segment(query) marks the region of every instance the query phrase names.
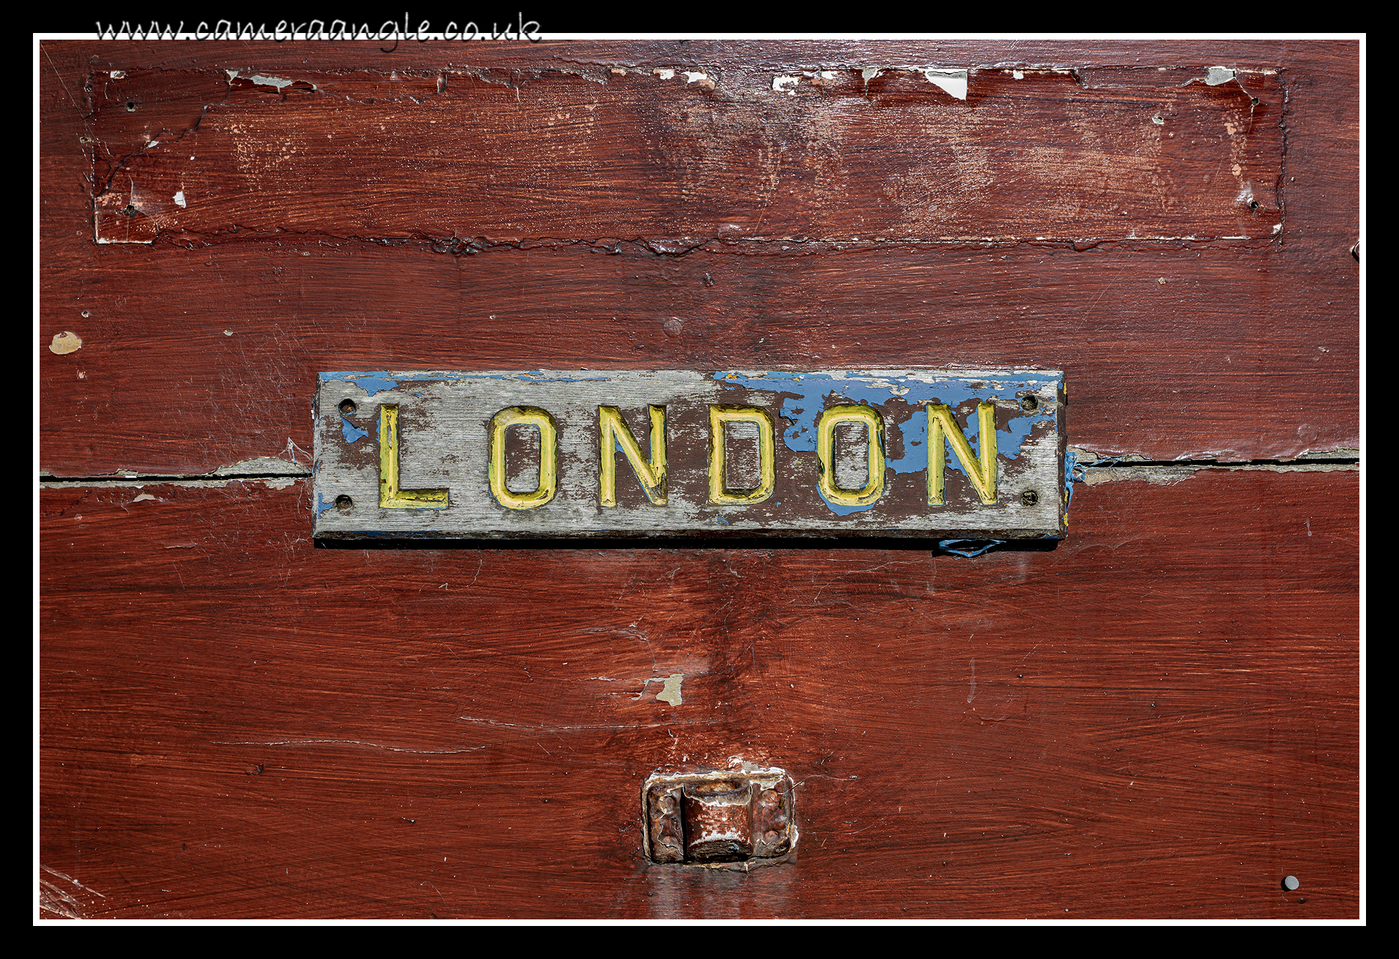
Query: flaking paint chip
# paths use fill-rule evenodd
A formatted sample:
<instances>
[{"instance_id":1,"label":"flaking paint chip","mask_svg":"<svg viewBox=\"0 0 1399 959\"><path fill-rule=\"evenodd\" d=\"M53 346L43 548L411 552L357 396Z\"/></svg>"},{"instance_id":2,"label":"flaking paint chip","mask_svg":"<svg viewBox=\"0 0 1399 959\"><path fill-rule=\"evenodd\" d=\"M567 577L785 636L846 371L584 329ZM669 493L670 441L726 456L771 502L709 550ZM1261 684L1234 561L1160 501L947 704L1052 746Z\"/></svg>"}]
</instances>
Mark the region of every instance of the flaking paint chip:
<instances>
[{"instance_id":1,"label":"flaking paint chip","mask_svg":"<svg viewBox=\"0 0 1399 959\"><path fill-rule=\"evenodd\" d=\"M83 342L80 336L70 331L65 331L54 335L49 346L51 352L61 355L71 353L81 349Z\"/></svg>"},{"instance_id":2,"label":"flaking paint chip","mask_svg":"<svg viewBox=\"0 0 1399 959\"><path fill-rule=\"evenodd\" d=\"M682 704L681 685L684 677L682 673L669 675L665 680L663 690L656 696L657 700L676 706Z\"/></svg>"},{"instance_id":3,"label":"flaking paint chip","mask_svg":"<svg viewBox=\"0 0 1399 959\"><path fill-rule=\"evenodd\" d=\"M1236 71L1232 68L1221 66L1212 66L1206 69L1205 81L1207 85L1216 86L1226 83L1236 78Z\"/></svg>"}]
</instances>

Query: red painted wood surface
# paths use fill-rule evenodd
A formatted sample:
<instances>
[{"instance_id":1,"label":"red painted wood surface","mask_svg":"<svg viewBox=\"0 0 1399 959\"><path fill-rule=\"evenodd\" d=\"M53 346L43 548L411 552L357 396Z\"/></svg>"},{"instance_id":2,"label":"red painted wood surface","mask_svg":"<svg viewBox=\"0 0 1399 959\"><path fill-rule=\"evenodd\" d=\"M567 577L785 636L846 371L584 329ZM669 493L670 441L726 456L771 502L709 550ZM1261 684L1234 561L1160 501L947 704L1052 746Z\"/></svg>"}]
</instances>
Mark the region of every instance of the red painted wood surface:
<instances>
[{"instance_id":1,"label":"red painted wood surface","mask_svg":"<svg viewBox=\"0 0 1399 959\"><path fill-rule=\"evenodd\" d=\"M44 42L39 51L40 175L39 467L39 499L39 914L99 917L759 917L1356 918L1360 912L1358 471L1263 470L1307 453L1352 456L1359 445L1359 55L1355 41L1247 41L406 44L386 55L376 45ZM1069 446L1096 454L1246 463L1173 483L1077 484L1067 539L1052 550L994 551L970 560L915 548L613 549L323 548L310 542L311 396L319 370L958 365L1063 368L1069 387ZM958 108L913 73L913 67L968 66L1014 91L1002 68L1031 68L1023 119L1002 101L1007 157L1040 135L1030 117L1075 117L1092 138L1043 144L1079 158L1118 156L1150 180L1129 220L1175 239L1111 232L1100 208L1084 210L1085 230L1039 230L1079 190L1122 197L1128 180L1084 182L1069 161L1041 216L1015 189L969 208L969 241L926 207L954 195L874 185L876 172L918 173L918 154L892 135ZM651 865L641 856L641 780L657 769L728 765L734 757L785 767L797 783L797 861L744 874ZM374 140L340 152L295 144L293 133L470 104L529 118L508 140L494 112L441 136L411 127L422 149L489 158L521 195L561 205L532 221L498 196L440 192L444 166L421 170ZM1220 209L1215 187L1174 188L1239 137L1207 135L1188 81L1219 64L1260 75L1270 125L1244 136L1247 165L1276 171L1260 210ZM224 194L145 217L151 243L111 243L100 177L175 186L180 173ZM1101 131L1169 100L1203 133L1154 165ZM591 137L547 134L546 112L577 104L583 90L608 119ZM643 207L572 186L605 173L609 143ZM774 94L773 77L833 70L838 91ZM295 473L283 481L173 484L151 478L273 470ZM142 140L152 119L199 148L192 164ZM230 88L226 71L294 79L283 100L260 85ZM899 67L871 97L852 85L871 65ZM656 69L703 70L715 89L660 78ZM107 81L117 70L142 93L130 112ZM548 163L570 175L522 181L517 170ZM238 148L257 150L258 184L238 165ZM766 207L754 198L766 169L779 171ZM429 77L434 89L415 106L400 95ZM49 349L65 331L83 340L72 353ZM679 673L682 703L656 699Z\"/></svg>"},{"instance_id":2,"label":"red painted wood surface","mask_svg":"<svg viewBox=\"0 0 1399 959\"><path fill-rule=\"evenodd\" d=\"M96 238L113 243L160 239L200 247L236 234L316 233L329 237L428 241L445 248L551 239L601 241L657 236L678 249L709 241L938 240L1268 239L1280 228L1283 90L1276 69L1243 71L1232 81L1211 86L1199 69L1124 68L1083 77L1054 69L981 68L961 100L918 70L849 67L775 76L766 91L733 90L702 71L595 69L588 74L552 68L525 82L506 69L385 77L376 71L245 76L211 65L203 70L99 72L90 79Z\"/></svg>"},{"instance_id":3,"label":"red painted wood surface","mask_svg":"<svg viewBox=\"0 0 1399 959\"><path fill-rule=\"evenodd\" d=\"M1117 481L1076 492L1070 537L1051 552L993 552L971 560L914 549L488 550L314 548L307 533L307 485L48 489L42 494L41 862L106 897L84 904L89 917L444 917L1347 917L1358 913L1357 473L1204 472L1173 486ZM640 785L653 770L692 764L726 768L734 757L786 767L797 784L798 862L741 875L648 864L641 853ZM680 705L657 701L665 676L682 672Z\"/></svg>"},{"instance_id":4,"label":"red painted wood surface","mask_svg":"<svg viewBox=\"0 0 1399 959\"><path fill-rule=\"evenodd\" d=\"M227 69L324 75L325 60L297 67L276 44L252 61L212 58L209 45L105 45L45 44L42 143L41 467L57 477L139 472L188 475L311 446L302 404L319 370L363 368L484 368L574 365L672 367L747 364L1036 364L1065 369L1075 402L1075 446L1160 459L1211 454L1221 459L1278 458L1359 446L1355 391L1335 387L1358 380L1358 265L1349 250L1359 237L1355 46L1333 43L1240 48L1143 47L1135 58L1071 46L1045 50L937 48L949 60L974 64L1078 62L1091 74L1158 63L1193 74L1216 60L1279 68L1287 149L1281 163L1283 230L1251 241L1110 241L1080 252L1066 242L927 243L937 232L850 241L852 229L804 230L796 239L754 228L689 237L682 197L640 234L560 216L543 247L532 241L470 256L486 227L454 219L455 242L433 203L409 204L382 233L335 223L308 233L285 204L264 208L258 228L190 237L175 231L153 245L93 245L93 152L126 150L107 142L111 105L97 114L86 88L95 72L160 68L177 103L191 74L223 84ZM722 63L740 110L757 97L788 121L773 127L766 150L816 149L788 129L826 101L772 95L770 74L873 59L873 50L833 51L825 62L809 47L764 60L765 94L741 44ZM536 70L585 62L648 69L666 48L642 43L628 58L584 46L501 52L499 69L518 69L511 57L545 57ZM803 208L850 223L866 206L839 178L803 186ZM1032 211L1010 201L1002 210L983 204L982 227L1009 223L1034 236ZM880 108L847 95L832 136L857 137L861 116ZM289 176L309 180L351 158L316 155L295 162ZM404 69L464 69L449 53L417 52ZM42 347L63 330L83 337L83 350L59 358ZM151 95L132 116L158 115L161 137L174 110ZM201 424L195 432L151 428L162 420ZM536 101L550 103L550 80L536 79ZM1201 155L1218 164L1220 144L1211 139ZM1203 237L1223 231L1201 212ZM415 209L422 235L404 235ZM903 216L923 208L911 193Z\"/></svg>"}]
</instances>

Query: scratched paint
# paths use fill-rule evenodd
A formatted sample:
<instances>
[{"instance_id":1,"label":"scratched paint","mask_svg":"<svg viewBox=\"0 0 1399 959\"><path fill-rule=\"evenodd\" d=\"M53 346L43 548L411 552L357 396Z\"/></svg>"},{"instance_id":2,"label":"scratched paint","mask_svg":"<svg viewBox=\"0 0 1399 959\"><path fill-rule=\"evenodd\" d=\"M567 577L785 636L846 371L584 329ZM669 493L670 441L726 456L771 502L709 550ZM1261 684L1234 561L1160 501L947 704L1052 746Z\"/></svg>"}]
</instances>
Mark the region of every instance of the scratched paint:
<instances>
[{"instance_id":1,"label":"scratched paint","mask_svg":"<svg viewBox=\"0 0 1399 959\"><path fill-rule=\"evenodd\" d=\"M1020 377L1011 383L989 380L976 386L960 380L931 379L864 372L818 373L720 371L712 377L723 386L775 392L781 397L781 415L789 424L783 429L783 441L792 452L816 452L816 420L833 401L851 402L883 409L890 434L886 445L885 470L894 473L920 473L928 469L926 404L945 404L954 411L973 450L980 451L979 425L975 416L964 415L978 403L1014 397L1015 392L1052 383L1051 378ZM998 454L1014 460L1037 422L1052 421L1052 415L1047 412L1016 417L997 430L1005 435L997 440ZM873 504L865 506L840 506L823 497L829 510L842 516L872 508ZM908 415L890 418L890 400L901 399ZM966 475L966 468L956 456L948 456L947 465ZM890 449L901 449L900 456L887 455Z\"/></svg>"},{"instance_id":2,"label":"scratched paint","mask_svg":"<svg viewBox=\"0 0 1399 959\"><path fill-rule=\"evenodd\" d=\"M392 531L406 537L689 535L855 535L996 540L1060 536L1063 479L1061 375L1051 370L945 370L913 369L706 371L663 370L365 371L320 374L316 439L316 535L352 537ZM451 491L447 505L433 510L376 510L381 477L376 409L389 406L402 410L402 489ZM960 446L946 455L949 500L934 499L929 474L929 405L951 409ZM964 460L976 464L984 427L976 413L982 403L996 407L998 492L976 494ZM516 430L498 434L489 426L502 411L514 409L545 411L557 425L547 464L537 444ZM774 433L766 448L743 432L711 436L714 410L761 410ZM650 497L640 477L658 428L668 449L666 490ZM840 436L824 452L817 438L824 411L844 406ZM599 410L620 409L621 423L599 454ZM872 463L856 431L884 436ZM490 481L498 453L507 483ZM329 509L343 493L355 506ZM347 399L359 408L346 416L340 409ZM727 446L734 474L723 473ZM546 487L558 495L531 498ZM856 414L877 409L876 421ZM838 462L839 479L825 478ZM715 468L724 476L715 494Z\"/></svg>"},{"instance_id":3,"label":"scratched paint","mask_svg":"<svg viewBox=\"0 0 1399 959\"><path fill-rule=\"evenodd\" d=\"M342 435L347 443L352 443L364 437L369 435L368 431L363 429L358 428L342 413Z\"/></svg>"}]
</instances>

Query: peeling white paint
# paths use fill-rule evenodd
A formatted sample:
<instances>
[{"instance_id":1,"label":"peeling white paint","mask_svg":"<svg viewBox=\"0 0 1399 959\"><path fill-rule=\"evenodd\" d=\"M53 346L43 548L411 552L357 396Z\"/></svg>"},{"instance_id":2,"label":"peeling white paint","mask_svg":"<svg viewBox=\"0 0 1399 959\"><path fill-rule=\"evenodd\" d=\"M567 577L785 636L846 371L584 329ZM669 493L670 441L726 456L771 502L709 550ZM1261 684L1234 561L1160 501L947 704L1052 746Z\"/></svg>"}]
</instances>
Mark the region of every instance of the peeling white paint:
<instances>
[{"instance_id":1,"label":"peeling white paint","mask_svg":"<svg viewBox=\"0 0 1399 959\"><path fill-rule=\"evenodd\" d=\"M246 77L256 85L274 87L280 90L296 82L289 79L260 74L253 74ZM230 83L239 76L239 71L235 69L226 69Z\"/></svg>"},{"instance_id":2,"label":"peeling white paint","mask_svg":"<svg viewBox=\"0 0 1399 959\"><path fill-rule=\"evenodd\" d=\"M217 468L207 475L213 477L248 474L272 474L290 477L304 477L308 471L305 467L278 457L254 457L230 465Z\"/></svg>"},{"instance_id":3,"label":"peeling white paint","mask_svg":"<svg viewBox=\"0 0 1399 959\"><path fill-rule=\"evenodd\" d=\"M681 686L684 677L682 673L678 673L669 675L664 681L664 686L661 692L657 694L657 700L668 703L673 706L682 705Z\"/></svg>"},{"instance_id":4,"label":"peeling white paint","mask_svg":"<svg viewBox=\"0 0 1399 959\"><path fill-rule=\"evenodd\" d=\"M183 190L179 190L174 194L173 199L176 204L177 205L182 208L186 208L186 199Z\"/></svg>"},{"instance_id":5,"label":"peeling white paint","mask_svg":"<svg viewBox=\"0 0 1399 959\"><path fill-rule=\"evenodd\" d=\"M1204 79L1207 85L1215 86L1223 84L1235 79L1237 74L1235 69L1223 66L1212 66L1207 69Z\"/></svg>"},{"instance_id":6,"label":"peeling white paint","mask_svg":"<svg viewBox=\"0 0 1399 959\"><path fill-rule=\"evenodd\" d=\"M1023 80L1025 75L1023 71L1018 69L1014 69L1012 73L1013 78L1017 80Z\"/></svg>"},{"instance_id":7,"label":"peeling white paint","mask_svg":"<svg viewBox=\"0 0 1399 959\"><path fill-rule=\"evenodd\" d=\"M55 333L49 345L50 352L61 355L72 353L82 348L83 342L80 336L70 331Z\"/></svg>"},{"instance_id":8,"label":"peeling white paint","mask_svg":"<svg viewBox=\"0 0 1399 959\"><path fill-rule=\"evenodd\" d=\"M268 86L272 86L280 90L290 85L295 81L288 79L260 74L256 74L249 77L252 82L258 85Z\"/></svg>"},{"instance_id":9,"label":"peeling white paint","mask_svg":"<svg viewBox=\"0 0 1399 959\"><path fill-rule=\"evenodd\" d=\"M774 77L771 88L773 92L790 94L795 92L795 88L800 81L801 77L792 75L779 75Z\"/></svg>"},{"instance_id":10,"label":"peeling white paint","mask_svg":"<svg viewBox=\"0 0 1399 959\"><path fill-rule=\"evenodd\" d=\"M956 99L963 100L967 99L968 85L968 71L964 69L955 69L933 68L923 68L923 74L927 80L945 91Z\"/></svg>"},{"instance_id":11,"label":"peeling white paint","mask_svg":"<svg viewBox=\"0 0 1399 959\"><path fill-rule=\"evenodd\" d=\"M652 71L654 75L663 80L669 80L674 78L676 72L672 69L664 68L657 68Z\"/></svg>"}]
</instances>

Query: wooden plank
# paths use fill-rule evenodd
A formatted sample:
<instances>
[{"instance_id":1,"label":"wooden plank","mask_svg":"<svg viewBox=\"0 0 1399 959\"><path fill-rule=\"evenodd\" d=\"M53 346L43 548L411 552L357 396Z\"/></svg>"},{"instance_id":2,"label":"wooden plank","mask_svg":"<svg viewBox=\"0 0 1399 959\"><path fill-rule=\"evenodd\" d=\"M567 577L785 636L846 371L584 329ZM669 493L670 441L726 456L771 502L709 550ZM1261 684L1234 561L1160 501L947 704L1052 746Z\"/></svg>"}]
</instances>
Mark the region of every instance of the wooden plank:
<instances>
[{"instance_id":1,"label":"wooden plank","mask_svg":"<svg viewBox=\"0 0 1399 959\"><path fill-rule=\"evenodd\" d=\"M510 371L321 373L316 393L314 524L317 537L477 538L662 536L692 538L772 536L1016 539L1058 538L1063 532L1065 469L1063 376L1054 371L902 368L841 371L783 370Z\"/></svg>"},{"instance_id":2,"label":"wooden plank","mask_svg":"<svg viewBox=\"0 0 1399 959\"><path fill-rule=\"evenodd\" d=\"M566 66L605 75L613 63L651 75L690 49L748 98L771 97L771 77L835 64L863 71L871 62L928 64L938 48L962 64L1074 68L1096 90L1124 66L1132 73L1159 64L1201 76L1209 63L1280 64L1288 134L1282 191L1287 210L1284 232L1261 243L1108 241L1085 251L1022 240L992 246L869 239L832 245L783 239L730 242L717 234L692 250L661 228L626 242L573 237L550 246L436 243L428 236L398 240L287 233L248 241L246 231L185 239L214 246L96 245L93 230L89 76L114 70L217 79L224 66L261 75L302 68L329 75L334 55L317 46L239 45L230 60L211 44L44 43L41 60L41 263L40 292L41 468L56 476L203 473L274 455L305 466L313 429L300 400L319 369L652 367L931 365L1033 365L1064 370L1075 386L1074 447L1165 460L1196 455L1235 460L1359 447L1359 415L1353 392L1335 385L1358 382L1359 266L1349 251L1358 237L1358 71L1354 43L946 45L563 45L471 48L470 69L518 71L545 98ZM871 104L801 94L772 101L786 119L774 128L769 151L812 110L847 110L835 132L853 138ZM459 49L427 46L406 59L372 59L415 76L462 68ZM805 199L833 216L856 217L855 197L823 179ZM168 97L160 129L192 122ZM82 349L59 355L49 347L67 332L82 339ZM152 424L198 423L194 437ZM1144 416L1143 397L1170 394ZM160 112L149 103L131 121Z\"/></svg>"},{"instance_id":3,"label":"wooden plank","mask_svg":"<svg viewBox=\"0 0 1399 959\"><path fill-rule=\"evenodd\" d=\"M339 238L427 239L450 248L551 238L597 240L658 236L679 249L710 238L1101 241L1107 239L1267 240L1282 231L1283 92L1277 69L1164 70L1122 67L1093 88L1065 69L960 68L958 80L932 69L833 67L774 77L766 96L734 95L705 71L611 69L600 77L548 71L524 86L510 72L445 70L435 75L289 71L276 77L215 68L199 71L120 70L91 76L94 233L97 243L171 241L202 246L232 234L316 233Z\"/></svg>"},{"instance_id":4,"label":"wooden plank","mask_svg":"<svg viewBox=\"0 0 1399 959\"><path fill-rule=\"evenodd\" d=\"M1074 391L1070 446L1163 459L1209 455L1224 459L1283 458L1359 445L1359 411L1354 392L1334 385L1358 382L1358 266L1344 247L1326 269L1282 251L1252 261L1225 254L1205 262L1196 251L1054 253L855 251L796 257L739 257L705 250L672 259L633 249L606 257L570 249L502 251L459 259L400 249L262 247L255 244L208 255L166 250L155 270L147 255L109 247L52 263L40 315L40 466L56 476L97 475L123 470L162 474L202 473L257 457L285 456L306 466L314 435L306 402L319 370L502 368L703 368L771 366L1030 365L1063 370ZM82 337L82 349L61 356L50 351L52 337L66 330ZM194 436L151 424L197 423Z\"/></svg>"},{"instance_id":5,"label":"wooden plank","mask_svg":"<svg viewBox=\"0 0 1399 959\"><path fill-rule=\"evenodd\" d=\"M39 783L41 864L86 887L82 914L97 917L725 917L1355 918L1359 911L1359 740L1358 473L1203 470L1172 486L1120 481L1076 488L1071 536L1049 551L994 551L971 560L910 549L316 549L304 520L310 484L45 488L41 494ZM647 863L642 850L641 785L654 771L729 767L738 760L784 768L792 776L801 841L796 861L742 875Z\"/></svg>"}]
</instances>

